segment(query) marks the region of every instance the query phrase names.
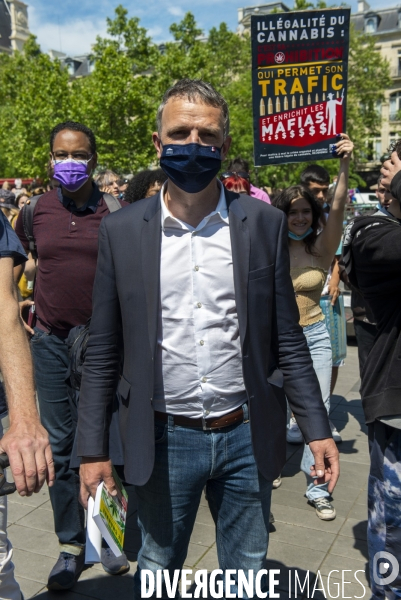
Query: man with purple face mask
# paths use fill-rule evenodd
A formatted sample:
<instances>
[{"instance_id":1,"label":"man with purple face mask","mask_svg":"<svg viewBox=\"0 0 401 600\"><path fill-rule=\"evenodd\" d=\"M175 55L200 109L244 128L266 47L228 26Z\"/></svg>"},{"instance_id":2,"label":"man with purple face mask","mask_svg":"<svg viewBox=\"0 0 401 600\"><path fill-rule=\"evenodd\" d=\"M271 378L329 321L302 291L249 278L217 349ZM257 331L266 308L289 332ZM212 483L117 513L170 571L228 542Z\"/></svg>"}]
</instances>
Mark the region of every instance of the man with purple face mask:
<instances>
[{"instance_id":1,"label":"man with purple face mask","mask_svg":"<svg viewBox=\"0 0 401 600\"><path fill-rule=\"evenodd\" d=\"M56 480L50 495L54 515L55 529L60 545L60 556L49 577L48 588L54 590L69 589L76 583L84 567L85 524L84 511L78 500L79 476L69 467L76 425L76 408L65 382L69 364L67 338L72 327L85 324L92 314L92 291L97 260L98 230L103 217L109 214L109 200L92 181L92 174L97 164L96 141L92 131L80 123L66 121L53 128L50 139L50 164L51 176L60 186L43 194L34 206L32 230L38 259L35 287L35 323L32 329L27 327L32 336L31 345L35 369L35 376L42 423L48 431L55 462ZM103 567L111 574L121 574L130 568L125 556L116 562L106 547L102 552ZM26 251L31 250L24 228L23 208L17 222L16 231Z\"/></svg>"}]
</instances>

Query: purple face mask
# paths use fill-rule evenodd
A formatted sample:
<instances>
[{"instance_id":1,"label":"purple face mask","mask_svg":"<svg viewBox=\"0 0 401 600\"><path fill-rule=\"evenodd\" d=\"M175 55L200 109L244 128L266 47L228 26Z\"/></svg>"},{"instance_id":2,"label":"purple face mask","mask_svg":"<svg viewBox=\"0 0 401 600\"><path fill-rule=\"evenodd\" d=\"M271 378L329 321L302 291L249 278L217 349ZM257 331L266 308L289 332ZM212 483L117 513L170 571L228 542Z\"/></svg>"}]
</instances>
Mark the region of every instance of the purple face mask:
<instances>
[{"instance_id":1,"label":"purple face mask","mask_svg":"<svg viewBox=\"0 0 401 600\"><path fill-rule=\"evenodd\" d=\"M85 184L89 177L87 170L87 161L79 161L72 159L65 159L67 160L54 161L54 173L53 178L60 182L63 187L68 191L75 192L81 188Z\"/></svg>"}]
</instances>

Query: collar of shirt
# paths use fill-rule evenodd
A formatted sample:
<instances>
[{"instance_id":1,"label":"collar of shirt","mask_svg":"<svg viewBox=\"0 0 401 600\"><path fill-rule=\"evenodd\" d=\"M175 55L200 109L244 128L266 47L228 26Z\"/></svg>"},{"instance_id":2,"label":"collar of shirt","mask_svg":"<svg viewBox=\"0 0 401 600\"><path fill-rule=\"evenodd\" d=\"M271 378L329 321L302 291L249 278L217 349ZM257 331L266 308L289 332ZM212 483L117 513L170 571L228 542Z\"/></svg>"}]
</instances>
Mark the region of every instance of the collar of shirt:
<instances>
[{"instance_id":1,"label":"collar of shirt","mask_svg":"<svg viewBox=\"0 0 401 600\"><path fill-rule=\"evenodd\" d=\"M395 216L390 213L387 209L380 205L379 210L380 212L393 219L396 219L401 225L401 219L396 218Z\"/></svg>"},{"instance_id":2,"label":"collar of shirt","mask_svg":"<svg viewBox=\"0 0 401 600\"><path fill-rule=\"evenodd\" d=\"M165 204L164 197L167 182L163 185L160 192L161 210L161 220L162 230L169 228L184 229L192 232L195 231L199 231L205 227L212 219L219 219L223 221L227 224L229 224L227 204L224 191L224 187L219 180L216 179L217 183L220 188L220 195L218 203L215 210L210 213L199 223L197 227L193 227L190 225L173 216Z\"/></svg>"},{"instance_id":3,"label":"collar of shirt","mask_svg":"<svg viewBox=\"0 0 401 600\"><path fill-rule=\"evenodd\" d=\"M73 199L72 199L67 196L63 195L61 187L57 187L57 195L59 200L63 205L66 208L74 212L83 212L88 209L95 213L99 202L102 197L102 193L94 182L92 182L93 189L92 194L88 201L81 207L77 207Z\"/></svg>"}]
</instances>

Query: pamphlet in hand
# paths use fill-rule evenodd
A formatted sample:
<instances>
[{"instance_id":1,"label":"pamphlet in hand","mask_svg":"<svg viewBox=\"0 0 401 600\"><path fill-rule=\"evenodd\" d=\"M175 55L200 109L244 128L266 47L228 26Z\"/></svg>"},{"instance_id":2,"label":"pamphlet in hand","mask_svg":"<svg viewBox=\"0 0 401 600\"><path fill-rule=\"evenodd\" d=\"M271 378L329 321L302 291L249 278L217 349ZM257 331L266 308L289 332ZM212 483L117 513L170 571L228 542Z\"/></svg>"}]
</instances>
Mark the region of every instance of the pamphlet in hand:
<instances>
[{"instance_id":1,"label":"pamphlet in hand","mask_svg":"<svg viewBox=\"0 0 401 600\"><path fill-rule=\"evenodd\" d=\"M93 519L94 499L89 495L88 501L87 514L86 533L85 556L85 564L93 564L101 562L102 534Z\"/></svg>"},{"instance_id":2,"label":"pamphlet in hand","mask_svg":"<svg viewBox=\"0 0 401 600\"><path fill-rule=\"evenodd\" d=\"M113 496L108 492L104 482L100 483L97 489L94 505L93 514L93 519L98 527L103 537L115 555L120 557L123 552L123 548L127 514L128 496L126 491L121 482L113 466L113 476L117 490L117 495Z\"/></svg>"}]
</instances>

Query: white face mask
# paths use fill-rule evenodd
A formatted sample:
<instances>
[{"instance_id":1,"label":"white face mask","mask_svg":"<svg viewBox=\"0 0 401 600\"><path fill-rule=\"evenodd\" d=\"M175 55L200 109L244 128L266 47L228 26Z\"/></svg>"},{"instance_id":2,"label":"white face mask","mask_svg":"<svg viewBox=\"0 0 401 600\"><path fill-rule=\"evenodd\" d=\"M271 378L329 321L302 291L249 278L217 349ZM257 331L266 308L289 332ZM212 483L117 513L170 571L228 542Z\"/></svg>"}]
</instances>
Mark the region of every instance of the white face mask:
<instances>
[{"instance_id":1,"label":"white face mask","mask_svg":"<svg viewBox=\"0 0 401 600\"><path fill-rule=\"evenodd\" d=\"M73 164L83 164L87 165L90 161L93 158L91 157L87 160L83 160L75 159L67 157L68 158L60 159L54 159L53 157L52 162L53 166L58 164L65 163L69 162Z\"/></svg>"}]
</instances>

